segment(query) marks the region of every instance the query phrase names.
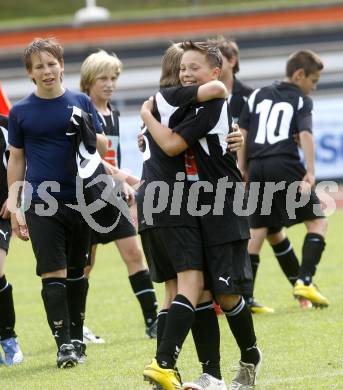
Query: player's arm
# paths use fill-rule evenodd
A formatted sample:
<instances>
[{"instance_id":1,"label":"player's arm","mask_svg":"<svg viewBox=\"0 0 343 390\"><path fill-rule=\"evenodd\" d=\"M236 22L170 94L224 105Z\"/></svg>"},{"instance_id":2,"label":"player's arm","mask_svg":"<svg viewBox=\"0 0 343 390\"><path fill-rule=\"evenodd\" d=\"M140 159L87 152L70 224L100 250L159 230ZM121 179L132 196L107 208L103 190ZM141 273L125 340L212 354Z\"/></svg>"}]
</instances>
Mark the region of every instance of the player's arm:
<instances>
[{"instance_id":1,"label":"player's arm","mask_svg":"<svg viewBox=\"0 0 343 390\"><path fill-rule=\"evenodd\" d=\"M303 183L300 187L300 192L308 192L315 183L315 146L313 137L312 133L312 129L313 125L312 121L313 101L308 97L303 98L303 105L300 110L296 111L296 120L299 137L299 142L302 149L306 166L306 173L303 179Z\"/></svg>"},{"instance_id":2,"label":"player's arm","mask_svg":"<svg viewBox=\"0 0 343 390\"><path fill-rule=\"evenodd\" d=\"M199 87L197 93L197 100L198 102L202 102L210 100L217 98L224 98L228 97L228 92L225 86L221 81L217 80L213 80L200 86Z\"/></svg>"},{"instance_id":3,"label":"player's arm","mask_svg":"<svg viewBox=\"0 0 343 390\"><path fill-rule=\"evenodd\" d=\"M104 157L106 154L108 150L108 141L106 135L103 133L97 133L96 136L96 147L101 157Z\"/></svg>"},{"instance_id":4,"label":"player's arm","mask_svg":"<svg viewBox=\"0 0 343 390\"><path fill-rule=\"evenodd\" d=\"M156 120L152 114L152 110L153 106L152 100L148 100L143 103L140 111L142 119L143 120L151 135L159 146L168 156L172 157L177 155L181 153L187 149L188 145L184 139L181 136L174 132L169 128L164 126Z\"/></svg>"},{"instance_id":5,"label":"player's arm","mask_svg":"<svg viewBox=\"0 0 343 390\"><path fill-rule=\"evenodd\" d=\"M241 147L237 152L238 166L240 170L243 177L244 178L246 177L247 165L247 146L246 142L247 134L247 130L243 128L240 128L240 130L244 139L244 141Z\"/></svg>"},{"instance_id":6,"label":"player's arm","mask_svg":"<svg viewBox=\"0 0 343 390\"><path fill-rule=\"evenodd\" d=\"M251 94L249 98L245 103L242 109L238 122L238 124L244 138L244 143L241 149L237 152L238 166L241 172L244 181L248 181L247 170L247 160L248 156L247 145L247 141L248 131L250 127L250 122L251 116L253 109L254 101L259 90L257 89Z\"/></svg>"},{"instance_id":7,"label":"player's arm","mask_svg":"<svg viewBox=\"0 0 343 390\"><path fill-rule=\"evenodd\" d=\"M1 207L0 212L0 217L4 219L9 219L10 217L10 213L7 207L7 199L6 199Z\"/></svg>"},{"instance_id":8,"label":"player's arm","mask_svg":"<svg viewBox=\"0 0 343 390\"><path fill-rule=\"evenodd\" d=\"M122 181L127 183L128 185L133 186L139 184L140 180L137 176L132 175L112 165L106 161L102 159L102 163L104 166L107 174L112 175L112 177L116 180Z\"/></svg>"},{"instance_id":9,"label":"player's arm","mask_svg":"<svg viewBox=\"0 0 343 390\"><path fill-rule=\"evenodd\" d=\"M20 239L24 240L28 240L28 235L24 234L18 222L16 213L12 211L20 207L20 203L21 187L13 185L17 182L22 182L25 176L26 164L25 156L23 148L16 148L10 145L10 155L8 163L7 173L7 177L9 190L8 203L8 207L11 212L11 222L12 228L15 233Z\"/></svg>"},{"instance_id":10,"label":"player's arm","mask_svg":"<svg viewBox=\"0 0 343 390\"><path fill-rule=\"evenodd\" d=\"M309 131L302 131L299 133L300 145L304 154L304 158L306 166L306 173L303 179L303 181L307 183L312 187L315 183L315 147L312 133ZM305 190L303 187L301 190Z\"/></svg>"}]
</instances>

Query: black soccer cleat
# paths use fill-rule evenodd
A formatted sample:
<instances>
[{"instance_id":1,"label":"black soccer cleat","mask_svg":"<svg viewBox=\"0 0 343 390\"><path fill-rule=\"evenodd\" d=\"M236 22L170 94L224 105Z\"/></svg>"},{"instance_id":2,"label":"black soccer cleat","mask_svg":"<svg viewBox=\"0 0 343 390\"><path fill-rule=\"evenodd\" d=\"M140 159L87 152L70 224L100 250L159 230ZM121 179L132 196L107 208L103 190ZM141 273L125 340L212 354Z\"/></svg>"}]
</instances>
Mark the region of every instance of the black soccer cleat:
<instances>
[{"instance_id":1,"label":"black soccer cleat","mask_svg":"<svg viewBox=\"0 0 343 390\"><path fill-rule=\"evenodd\" d=\"M62 344L59 349L57 353L57 367L60 368L71 368L77 365L78 363L78 358L75 352L75 348L74 348L73 344Z\"/></svg>"},{"instance_id":2,"label":"black soccer cleat","mask_svg":"<svg viewBox=\"0 0 343 390\"><path fill-rule=\"evenodd\" d=\"M151 325L146 327L146 332L145 332L147 337L151 339L156 339L157 337L157 318Z\"/></svg>"},{"instance_id":3,"label":"black soccer cleat","mask_svg":"<svg viewBox=\"0 0 343 390\"><path fill-rule=\"evenodd\" d=\"M72 340L72 345L74 346L75 352L76 355L78 359L78 363L81 364L85 363L86 359L86 344L83 342L79 340Z\"/></svg>"}]
</instances>

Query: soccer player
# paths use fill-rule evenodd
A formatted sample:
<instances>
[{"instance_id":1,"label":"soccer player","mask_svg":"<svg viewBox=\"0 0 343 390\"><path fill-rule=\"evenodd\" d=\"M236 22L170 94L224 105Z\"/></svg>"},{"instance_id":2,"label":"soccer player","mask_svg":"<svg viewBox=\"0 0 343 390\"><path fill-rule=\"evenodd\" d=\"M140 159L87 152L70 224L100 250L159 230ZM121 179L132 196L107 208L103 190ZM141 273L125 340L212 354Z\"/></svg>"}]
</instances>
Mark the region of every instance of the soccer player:
<instances>
[{"instance_id":1,"label":"soccer player","mask_svg":"<svg viewBox=\"0 0 343 390\"><path fill-rule=\"evenodd\" d=\"M296 298L309 300L314 306L327 307L329 303L312 282L313 277L325 246L325 235L327 228L327 222L320 207L320 202L313 189L315 182L314 151L314 144L312 132L312 115L313 103L308 95L316 88L324 65L318 55L309 50L300 50L289 57L286 67L286 77L284 81L254 91L244 108L239 123L245 135L247 141L242 153L243 159L241 167L247 174L250 183L255 182L261 183L258 207L251 217L252 236L249 242L249 253L258 256L268 228L279 226L281 220L282 225L288 227L298 223L304 223L307 229L307 233L304 239L301 264L293 290L293 294ZM294 189L298 191L297 196L307 194L309 198L306 205L296 208L294 216L289 215L287 207L294 199L286 197L297 182L301 184ZM273 197L270 215L262 215L261 210L263 199L263 195ZM298 136L304 153L305 165L301 162L297 145L294 140L294 135ZM280 255L287 253L289 243L281 242L276 249ZM279 189L270 190L266 182L278 183Z\"/></svg>"},{"instance_id":2,"label":"soccer player","mask_svg":"<svg viewBox=\"0 0 343 390\"><path fill-rule=\"evenodd\" d=\"M9 118L9 133L10 155L8 166L9 204L11 215L12 228L19 238L27 240L25 223L17 220L16 209L21 206L25 209L25 217L31 242L36 259L36 272L42 281L42 296L49 326L57 345L57 367L61 368L72 367L85 359L85 345L83 341L83 327L84 267L89 245L90 230L80 212L66 205L76 203L76 160L72 145L66 133L75 107L91 114L97 134L97 148L104 154L107 149L107 142L104 136L93 105L86 95L65 90L62 84L64 67L63 49L59 43L53 39L45 39L37 38L28 45L23 53L28 76L35 85L35 91L12 106ZM15 185L25 180L23 203Z\"/></svg>"},{"instance_id":3,"label":"soccer player","mask_svg":"<svg viewBox=\"0 0 343 390\"><path fill-rule=\"evenodd\" d=\"M9 366L22 363L23 359L23 355L17 341L17 337L15 331L15 313L12 290L12 285L7 282L4 271L5 263L11 236L10 214L7 208L7 197L8 193L7 182L7 164L9 155L8 152L8 118L0 114L0 154L1 158L0 165L0 203L1 207L0 214L0 342L5 354L4 361L0 353L0 365L5 364Z\"/></svg>"},{"instance_id":4,"label":"soccer player","mask_svg":"<svg viewBox=\"0 0 343 390\"><path fill-rule=\"evenodd\" d=\"M233 389L240 388L244 383L253 387L261 361L261 353L257 347L251 313L240 294L250 292L252 275L247 249L247 240L250 235L246 218L237 216L233 209L234 190L224 191L228 188L219 188L220 193L219 198L223 200L220 215L214 211L216 195L213 191L217 184L227 180L234 185L241 182L241 177L234 158L226 149L225 141L231 120L228 113L227 101L223 99L216 99L206 102L197 103L188 109L185 117L180 124L171 129L158 122L151 113L152 105L151 101L146 101L142 106L141 115L155 141L168 156L173 157L187 150L185 162L187 180L197 187L207 183L206 190L200 193L198 204L193 205L193 213L206 206L211 209L199 218L205 255L207 272L215 296L226 316L231 329L241 350L241 359L238 371L231 385ZM182 58L180 69L180 79L183 86L202 85L219 77L222 64L222 58L218 49L211 44L186 42L182 46L185 51ZM184 384L185 388L205 389L216 385L203 376L197 382ZM153 371L156 367L148 366L143 373L151 378L156 377ZM218 381L217 388L225 388L223 381Z\"/></svg>"},{"instance_id":5,"label":"soccer player","mask_svg":"<svg viewBox=\"0 0 343 390\"><path fill-rule=\"evenodd\" d=\"M200 241L199 224L195 217L188 215L186 206L188 183L184 181L185 176L184 155L169 158L156 144L148 131L144 131L144 160L142 176L143 183L138 192L137 200L139 228L143 246L154 281L159 282L165 282L165 298L160 312L158 316L158 331L156 360L145 369L146 377L151 379L150 374L151 369L159 373L160 378L154 381L167 386L181 386L178 374L173 369L177 356L194 316L194 310L191 305L186 303L184 294L177 294L176 278L180 273L183 278L185 268L202 269L202 245L189 245ZM154 115L164 123L177 123L184 112L184 106L192 101L209 99L226 95L225 87L216 80L199 87L162 89L163 93L156 100ZM184 50L177 44L173 44L167 50L162 60L162 71L160 83L161 87L180 86L179 73L180 61ZM172 212L174 206L168 200L166 210L154 210L153 202L147 207L144 203L154 200L154 186L163 180L165 195L171 201L175 184L184 186L185 193L180 193L180 207L179 212ZM151 214L152 221L147 219L145 213ZM185 316L190 317L188 322L182 321ZM216 315L211 308L216 321ZM165 388L158 385L158 389ZM177 351L174 356L173 350ZM163 202L164 197L159 200Z\"/></svg>"},{"instance_id":6,"label":"soccer player","mask_svg":"<svg viewBox=\"0 0 343 390\"><path fill-rule=\"evenodd\" d=\"M220 79L226 86L228 90L232 94L230 100L230 107L234 122L237 123L245 103L252 92L253 89L240 81L236 76L240 69L239 58L239 48L236 42L231 40L226 40L222 35L217 38L209 41L213 43L219 48L223 56L223 65ZM267 239L272 248L281 268L289 282L293 285L295 284L299 270L299 262L291 244L289 240L281 226L275 226L268 229ZM245 299L250 309L253 313L273 313L274 309L259 303L255 300L253 296L244 296ZM253 287L255 283L257 272L260 262L259 254L249 253L253 272ZM310 302L303 299L299 301L302 308L309 308Z\"/></svg>"},{"instance_id":7,"label":"soccer player","mask_svg":"<svg viewBox=\"0 0 343 390\"><path fill-rule=\"evenodd\" d=\"M92 230L91 239L92 247L88 265L85 269L86 285L86 293L88 289L88 284L90 273L95 263L97 244L115 243L127 268L132 289L140 304L143 314L146 330L146 335L151 338L156 338L157 318L157 303L154 289L151 281L150 274L143 261L143 255L139 246L134 225L122 214L116 227L108 233L100 233ZM117 80L122 70L122 64L115 54L109 54L102 50L88 56L84 61L81 67L80 82L81 91L89 95L96 109L108 141L108 151L104 158L110 165L120 168L120 161L121 157L120 150L119 117L119 111L111 105L110 100L116 88ZM96 336L86 327L84 333L85 339L98 343L104 340ZM139 182L138 178L129 177L132 185Z\"/></svg>"}]
</instances>

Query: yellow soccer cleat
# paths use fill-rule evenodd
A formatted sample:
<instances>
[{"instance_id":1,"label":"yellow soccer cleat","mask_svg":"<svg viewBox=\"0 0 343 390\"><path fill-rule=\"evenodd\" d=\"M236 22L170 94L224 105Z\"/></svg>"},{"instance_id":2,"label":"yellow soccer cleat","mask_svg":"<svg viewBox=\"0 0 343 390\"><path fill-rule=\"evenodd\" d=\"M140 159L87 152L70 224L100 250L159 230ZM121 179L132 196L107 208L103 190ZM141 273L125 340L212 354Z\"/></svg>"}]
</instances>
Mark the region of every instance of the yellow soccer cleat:
<instances>
[{"instance_id":1,"label":"yellow soccer cleat","mask_svg":"<svg viewBox=\"0 0 343 390\"><path fill-rule=\"evenodd\" d=\"M259 303L254 300L253 300L248 303L248 306L250 310L253 314L265 314L274 313L274 309Z\"/></svg>"},{"instance_id":2,"label":"yellow soccer cleat","mask_svg":"<svg viewBox=\"0 0 343 390\"><path fill-rule=\"evenodd\" d=\"M306 299L310 301L314 307L318 307L322 308L327 307L329 306L329 302L327 298L326 298L321 294L316 286L312 284L308 285L304 285L301 281L297 281L293 290L293 294L295 298L300 299Z\"/></svg>"},{"instance_id":3,"label":"yellow soccer cleat","mask_svg":"<svg viewBox=\"0 0 343 390\"><path fill-rule=\"evenodd\" d=\"M144 379L152 384L165 390L182 390L182 386L181 379L179 374L176 370L170 369L165 369L160 367L154 358L151 363L144 368L143 373Z\"/></svg>"}]
</instances>

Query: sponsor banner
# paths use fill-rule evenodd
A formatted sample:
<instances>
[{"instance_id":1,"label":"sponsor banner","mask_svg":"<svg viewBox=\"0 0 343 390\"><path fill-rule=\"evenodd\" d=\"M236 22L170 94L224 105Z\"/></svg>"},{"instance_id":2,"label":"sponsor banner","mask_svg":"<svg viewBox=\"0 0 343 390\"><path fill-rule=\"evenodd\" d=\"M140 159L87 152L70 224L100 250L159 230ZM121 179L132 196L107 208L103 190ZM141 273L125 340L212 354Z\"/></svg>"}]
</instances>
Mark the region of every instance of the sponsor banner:
<instances>
[{"instance_id":1,"label":"sponsor banner","mask_svg":"<svg viewBox=\"0 0 343 390\"><path fill-rule=\"evenodd\" d=\"M318 180L329 179L343 179L343 97L319 97L314 100L314 116L313 131L316 144L316 176Z\"/></svg>"}]
</instances>

